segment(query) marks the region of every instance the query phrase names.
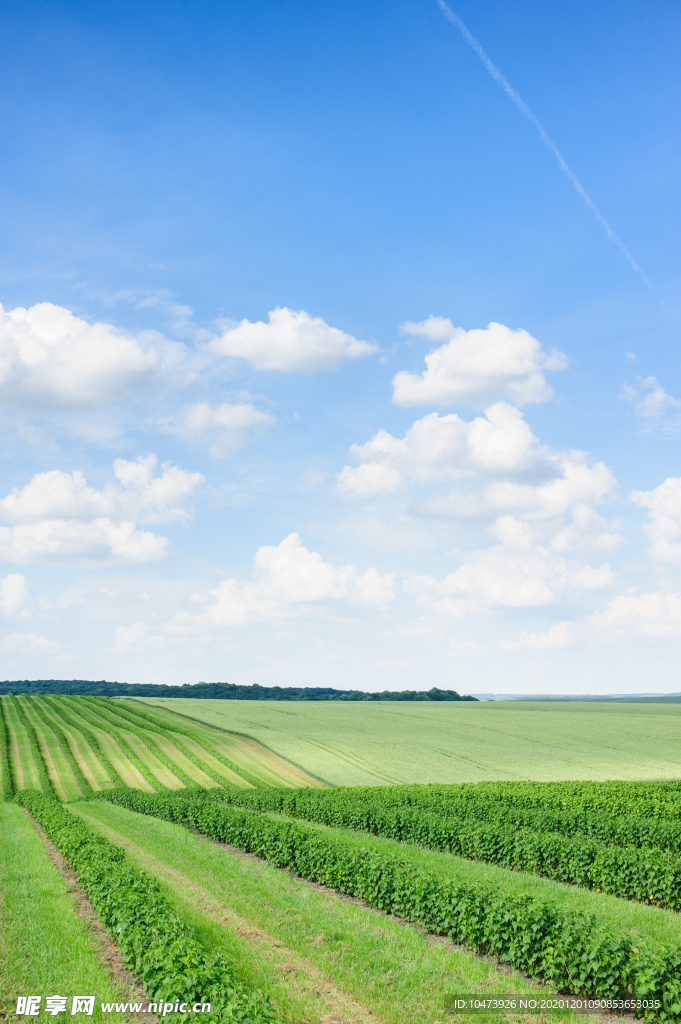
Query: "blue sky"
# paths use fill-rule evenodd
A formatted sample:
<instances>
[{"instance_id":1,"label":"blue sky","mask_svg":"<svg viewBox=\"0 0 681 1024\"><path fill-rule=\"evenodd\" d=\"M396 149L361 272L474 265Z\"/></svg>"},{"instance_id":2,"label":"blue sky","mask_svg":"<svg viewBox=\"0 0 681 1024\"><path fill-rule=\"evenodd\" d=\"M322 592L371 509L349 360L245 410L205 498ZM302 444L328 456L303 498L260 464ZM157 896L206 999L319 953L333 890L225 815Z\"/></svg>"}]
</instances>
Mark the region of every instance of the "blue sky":
<instances>
[{"instance_id":1,"label":"blue sky","mask_svg":"<svg viewBox=\"0 0 681 1024\"><path fill-rule=\"evenodd\" d=\"M198 3L4 3L1 29L12 44L0 69L3 170L0 176L0 382L3 447L0 498L0 639L6 678L103 678L142 682L217 680L367 689L452 687L464 692L625 692L676 690L681 625L681 375L679 371L679 10L672 2L541 3L461 0L451 7L534 114L651 283L636 272L570 183L530 120L517 109L435 1Z\"/></svg>"}]
</instances>

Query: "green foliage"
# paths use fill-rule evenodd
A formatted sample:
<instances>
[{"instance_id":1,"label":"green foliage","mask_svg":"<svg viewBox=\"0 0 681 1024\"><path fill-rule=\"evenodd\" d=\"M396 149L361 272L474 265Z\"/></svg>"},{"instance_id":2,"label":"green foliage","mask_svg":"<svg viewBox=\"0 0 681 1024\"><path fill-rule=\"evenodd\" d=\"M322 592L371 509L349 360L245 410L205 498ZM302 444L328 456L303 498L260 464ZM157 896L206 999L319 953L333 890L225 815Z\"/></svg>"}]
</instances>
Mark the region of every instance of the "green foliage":
<instances>
[{"instance_id":1,"label":"green foliage","mask_svg":"<svg viewBox=\"0 0 681 1024\"><path fill-rule=\"evenodd\" d=\"M9 698L21 722L25 729L29 742L37 770L42 791L49 796L56 797L47 769L34 727L28 718L21 704L14 695L10 695Z\"/></svg>"},{"instance_id":2,"label":"green foliage","mask_svg":"<svg viewBox=\"0 0 681 1024\"><path fill-rule=\"evenodd\" d=\"M71 680L0 681L0 693L67 694L94 696L123 696L188 697L216 699L261 700L302 700L319 701L334 700L357 701L361 700L380 701L477 701L473 696L460 696L455 690L444 690L434 687L427 691L383 691L378 694L354 690L341 690L325 687L264 687L257 684L246 685L201 682L179 686L159 684L131 684L115 682Z\"/></svg>"},{"instance_id":3,"label":"green foliage","mask_svg":"<svg viewBox=\"0 0 681 1024\"><path fill-rule=\"evenodd\" d=\"M2 778L2 799L4 802L11 800L14 794L14 787L11 770L9 752L9 748L10 736L8 727L5 720L4 711L0 700L0 770Z\"/></svg>"},{"instance_id":4,"label":"green foliage","mask_svg":"<svg viewBox=\"0 0 681 1024\"><path fill-rule=\"evenodd\" d=\"M114 737L118 745L130 762L136 767L138 771L154 790L167 789L153 774L137 753L122 735L118 729L112 729L110 725L105 725L92 711L85 697L66 697L60 703L60 707L65 703L72 708L89 724L105 731Z\"/></svg>"},{"instance_id":5,"label":"green foliage","mask_svg":"<svg viewBox=\"0 0 681 1024\"><path fill-rule=\"evenodd\" d=\"M93 791L82 771L72 752L66 735L57 722L47 716L40 701L33 699L30 704L35 713L47 727L51 729L72 771L78 785L84 795L90 795Z\"/></svg>"},{"instance_id":6,"label":"green foliage","mask_svg":"<svg viewBox=\"0 0 681 1024\"><path fill-rule=\"evenodd\" d=\"M138 975L151 1001L174 1002L178 996L189 1003L209 1001L214 1005L212 1015L216 1020L244 1024L276 1024L275 1016L266 997L261 993L247 990L236 978L233 965L223 953L208 954L196 937L193 929L176 914L161 893L158 882L126 862L124 851L107 840L94 834L81 819L66 811L56 802L35 791L24 791L19 798L77 873L81 884L101 919L120 947L128 967ZM177 1018L189 1017L178 1013Z\"/></svg>"},{"instance_id":7,"label":"green foliage","mask_svg":"<svg viewBox=\"0 0 681 1024\"><path fill-rule=\"evenodd\" d=\"M253 792L230 789L213 798L259 810L272 810L334 827L350 828L513 869L519 870L675 910L681 909L681 859L664 849L620 845L647 836L675 841L680 829L677 822L662 823L636 818L640 807L656 795L658 809L668 797L678 816L680 791L678 784L647 784L620 784L608 795L612 816L583 813L586 786L581 786L582 798L572 806L568 793L573 784L503 783L454 786L363 787L329 790L293 790L263 789ZM513 799L524 793L538 803L516 805ZM547 809L538 804L542 791L547 793ZM562 790L560 809L550 804ZM593 838L590 832L599 832L603 839ZM590 784L597 792L604 784Z\"/></svg>"},{"instance_id":8,"label":"green foliage","mask_svg":"<svg viewBox=\"0 0 681 1024\"><path fill-rule=\"evenodd\" d=\"M176 738L179 734L192 738L200 747L208 752L217 760L245 780L255 785L260 784L242 768L215 751L209 749L189 730L173 723L172 731L164 727L153 715L142 712L135 706L122 707L120 703L113 703L106 698L92 698L100 713L117 716L121 725L120 719L148 732L156 732L171 740L181 753L220 786L224 786L228 783L224 776L219 775L202 759L198 757ZM198 785L192 781L191 786Z\"/></svg>"},{"instance_id":9,"label":"green foliage","mask_svg":"<svg viewBox=\"0 0 681 1024\"><path fill-rule=\"evenodd\" d=\"M526 895L519 896L505 893L500 885L466 886L432 872L419 872L397 857L347 844L343 837L319 832L294 821L279 819L209 799L205 794L152 796L132 790L107 792L106 799L129 809L174 822L267 859L271 863L319 883L360 898L379 909L391 912L462 944L497 957L534 977L543 977L561 990L593 996L642 995L664 1001L659 1020L681 1019L681 950L635 947L630 936L613 934L599 927L595 917L566 911Z\"/></svg>"},{"instance_id":10,"label":"green foliage","mask_svg":"<svg viewBox=\"0 0 681 1024\"><path fill-rule=\"evenodd\" d=\"M52 710L61 717L72 727L78 730L87 741L89 745L96 755L113 785L123 787L125 784L107 756L105 751L96 736L82 722L69 714L64 702L48 696L44 698Z\"/></svg>"}]
</instances>

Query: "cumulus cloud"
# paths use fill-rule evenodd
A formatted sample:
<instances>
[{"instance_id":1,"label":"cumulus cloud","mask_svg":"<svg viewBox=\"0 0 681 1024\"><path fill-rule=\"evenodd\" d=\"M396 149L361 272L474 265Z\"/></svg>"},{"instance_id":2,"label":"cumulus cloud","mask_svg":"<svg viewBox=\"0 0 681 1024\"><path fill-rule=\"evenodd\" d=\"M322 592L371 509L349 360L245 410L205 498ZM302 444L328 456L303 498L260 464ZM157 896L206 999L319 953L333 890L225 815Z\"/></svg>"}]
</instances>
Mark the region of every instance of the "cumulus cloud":
<instances>
[{"instance_id":1,"label":"cumulus cloud","mask_svg":"<svg viewBox=\"0 0 681 1024\"><path fill-rule=\"evenodd\" d=\"M491 608L515 608L547 606L560 601L568 591L591 590L612 585L614 578L608 566L595 567L569 563L535 540L532 528L510 515L505 515L496 521L491 531L501 543L469 554L461 567L440 580L428 575L414 575L405 582L405 590L414 596L418 603L433 613L448 616L458 616Z\"/></svg>"},{"instance_id":2,"label":"cumulus cloud","mask_svg":"<svg viewBox=\"0 0 681 1024\"><path fill-rule=\"evenodd\" d=\"M185 508L186 499L205 478L199 473L188 473L165 462L159 474L153 475L158 461L153 454L133 461L118 459L113 463L117 483L108 483L99 491L89 486L82 472L69 473L57 470L36 474L28 484L0 500L0 522L11 524L0 527L0 557L12 562L90 560L134 563L157 560L167 553L167 539L150 532L137 529L135 523L189 522L192 513Z\"/></svg>"},{"instance_id":3,"label":"cumulus cloud","mask_svg":"<svg viewBox=\"0 0 681 1024\"><path fill-rule=\"evenodd\" d=\"M650 592L639 594L623 594L608 603L604 610L592 616L589 622L600 631L618 636L649 638L676 637L681 636L681 593L670 593Z\"/></svg>"},{"instance_id":4,"label":"cumulus cloud","mask_svg":"<svg viewBox=\"0 0 681 1024\"><path fill-rule=\"evenodd\" d=\"M426 368L420 375L401 370L393 379L393 402L403 406L426 405L445 406L458 403L484 407L499 399L505 399L516 405L544 402L553 396L553 390L547 382L543 371L564 369L567 365L567 356L555 349L550 353L544 352L540 343L523 329L514 330L494 321L485 329L466 330L454 326L448 318L430 316L428 320L417 323L407 322L401 326L406 333L445 343L425 356Z\"/></svg>"},{"instance_id":5,"label":"cumulus cloud","mask_svg":"<svg viewBox=\"0 0 681 1024\"><path fill-rule=\"evenodd\" d=\"M5 403L12 406L84 408L120 401L143 389L162 368L171 351L184 352L184 347L171 343L155 332L141 332L136 338L106 323L89 323L77 317L70 310L44 301L27 309L19 307L6 312L0 305L0 395Z\"/></svg>"},{"instance_id":6,"label":"cumulus cloud","mask_svg":"<svg viewBox=\"0 0 681 1024\"><path fill-rule=\"evenodd\" d=\"M243 320L235 327L224 328L222 335L208 343L208 349L216 354L241 358L258 370L268 370L309 372L336 369L344 359L355 359L378 351L378 346L359 340L337 328L329 326L321 317L312 317L304 311L295 311L285 307L278 307L269 313L269 322Z\"/></svg>"},{"instance_id":7,"label":"cumulus cloud","mask_svg":"<svg viewBox=\"0 0 681 1024\"><path fill-rule=\"evenodd\" d=\"M643 378L638 376L636 386L623 385L620 397L634 405L634 414L642 420L644 434L656 430L668 436L678 436L681 431L681 401L667 394L654 376Z\"/></svg>"},{"instance_id":8,"label":"cumulus cloud","mask_svg":"<svg viewBox=\"0 0 681 1024\"><path fill-rule=\"evenodd\" d=\"M26 608L29 598L29 587L22 573L15 573L7 576L0 582L0 607L6 616L11 617L19 615L24 616L28 614Z\"/></svg>"},{"instance_id":9,"label":"cumulus cloud","mask_svg":"<svg viewBox=\"0 0 681 1024\"><path fill-rule=\"evenodd\" d=\"M299 535L293 532L277 546L263 546L256 553L252 580L225 579L210 594L212 600L201 617L205 624L218 627L237 626L300 614L327 602L347 602L379 606L394 600L394 575L380 576L374 567L360 575L353 565L335 566L325 562L320 554L305 548Z\"/></svg>"},{"instance_id":10,"label":"cumulus cloud","mask_svg":"<svg viewBox=\"0 0 681 1024\"><path fill-rule=\"evenodd\" d=\"M2 642L2 649L9 654L29 654L37 651L50 654L55 654L62 650L62 645L43 636L35 633L27 633L25 634L14 632L7 635Z\"/></svg>"},{"instance_id":11,"label":"cumulus cloud","mask_svg":"<svg viewBox=\"0 0 681 1024\"><path fill-rule=\"evenodd\" d=\"M443 415L432 413L415 422L401 440L382 429L365 445L353 445L349 452L359 466L345 466L337 477L340 489L348 497L365 497L396 492L405 482L475 481L474 487L460 487L453 493L435 498L421 505L421 512L434 516L467 518L498 514L507 511L539 518L561 516L572 503L589 504L602 501L613 490L615 483L611 470L601 462L596 463L583 451L559 452L539 444L520 412L506 402L498 402L487 409L484 416L466 422L455 414Z\"/></svg>"},{"instance_id":12,"label":"cumulus cloud","mask_svg":"<svg viewBox=\"0 0 681 1024\"><path fill-rule=\"evenodd\" d=\"M468 422L453 414L442 416L432 413L415 422L402 440L382 429L364 445L352 445L350 455L360 465L355 468L347 465L338 475L339 486L349 496L365 497L380 493L392 493L406 480L439 481L470 476L512 472L528 468L537 462L537 441L519 411L505 402L498 402L487 409L485 415Z\"/></svg>"},{"instance_id":13,"label":"cumulus cloud","mask_svg":"<svg viewBox=\"0 0 681 1024\"><path fill-rule=\"evenodd\" d=\"M651 522L643 526L643 530L651 542L649 550L650 557L659 562L681 562L681 478L669 477L661 485L650 491L633 491L629 498L630 502L649 509L648 515Z\"/></svg>"},{"instance_id":14,"label":"cumulus cloud","mask_svg":"<svg viewBox=\"0 0 681 1024\"><path fill-rule=\"evenodd\" d=\"M271 413L258 409L250 402L223 403L213 406L206 402L200 402L188 407L181 418L172 425L173 432L185 436L206 436L211 438L210 451L215 458L223 458L229 456L245 443L253 432L276 423L276 419Z\"/></svg>"}]
</instances>

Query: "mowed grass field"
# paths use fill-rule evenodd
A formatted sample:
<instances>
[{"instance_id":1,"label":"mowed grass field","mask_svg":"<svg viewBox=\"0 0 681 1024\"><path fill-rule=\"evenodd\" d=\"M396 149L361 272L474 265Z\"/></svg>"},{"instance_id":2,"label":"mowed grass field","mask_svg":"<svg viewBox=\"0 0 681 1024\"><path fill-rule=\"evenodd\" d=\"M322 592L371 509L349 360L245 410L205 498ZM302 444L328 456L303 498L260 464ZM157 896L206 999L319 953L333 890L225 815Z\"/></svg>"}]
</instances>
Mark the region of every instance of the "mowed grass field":
<instances>
[{"instance_id":1,"label":"mowed grass field","mask_svg":"<svg viewBox=\"0 0 681 1024\"><path fill-rule=\"evenodd\" d=\"M658 780L681 778L681 704L664 703L560 702L368 702L364 703L203 700L187 698L144 698L120 703L140 703L177 712L218 727L248 735L311 774L334 786L471 782L494 780Z\"/></svg>"},{"instance_id":2,"label":"mowed grass field","mask_svg":"<svg viewBox=\"0 0 681 1024\"><path fill-rule=\"evenodd\" d=\"M44 790L47 781L60 801L72 801L104 789L123 784L151 792L192 787L209 788L233 785L249 787L258 785L293 786L320 785L314 778L253 740L184 718L163 709L125 708L101 698L44 696L0 696L6 732L9 769L14 790L35 789Z\"/></svg>"}]
</instances>

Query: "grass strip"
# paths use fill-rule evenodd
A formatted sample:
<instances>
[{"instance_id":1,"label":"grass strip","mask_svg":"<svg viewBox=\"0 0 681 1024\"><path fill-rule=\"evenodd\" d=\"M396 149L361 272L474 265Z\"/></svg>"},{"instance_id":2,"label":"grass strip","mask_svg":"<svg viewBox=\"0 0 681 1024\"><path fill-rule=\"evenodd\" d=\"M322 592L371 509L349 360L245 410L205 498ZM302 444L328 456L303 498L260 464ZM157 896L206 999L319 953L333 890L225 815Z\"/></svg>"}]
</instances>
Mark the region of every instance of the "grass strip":
<instances>
[{"instance_id":1,"label":"grass strip","mask_svg":"<svg viewBox=\"0 0 681 1024\"><path fill-rule=\"evenodd\" d=\"M262 780L257 779L241 766L226 757L211 747L207 747L205 742L196 732L182 727L173 723L171 732L166 725L152 714L140 711L136 705L129 705L123 710L120 703L112 703L112 707L120 714L134 716L160 729L175 741L174 734L184 735L192 739L220 762L245 781L254 787L262 785ZM219 781L220 786L225 786L225 778L218 779L201 764L196 765L200 767L215 781ZM183 753L192 760L189 752L182 746ZM99 698L105 701L109 698ZM200 724L205 728L205 723Z\"/></svg>"},{"instance_id":2,"label":"grass strip","mask_svg":"<svg viewBox=\"0 0 681 1024\"><path fill-rule=\"evenodd\" d=\"M35 707L28 696L20 693L17 697L18 702L35 731L48 774L57 797L61 801L70 801L82 798L83 794L75 779L58 739L51 725L43 720L36 712Z\"/></svg>"},{"instance_id":3,"label":"grass strip","mask_svg":"<svg viewBox=\"0 0 681 1024\"><path fill-rule=\"evenodd\" d=\"M145 730L135 723L121 719L111 712L104 702L107 699L90 698L84 697L78 699L86 703L97 716L117 728L125 728L143 742L157 759L167 768L188 788L200 788L197 782L184 771L181 766L171 759L148 734L149 730Z\"/></svg>"},{"instance_id":4,"label":"grass strip","mask_svg":"<svg viewBox=\"0 0 681 1024\"><path fill-rule=\"evenodd\" d=\"M365 900L369 903L479 951L493 955L533 977L541 977L563 991L600 998L626 997L660 1000L660 1008L649 1014L651 1019L681 1020L681 949L635 946L631 936L612 933L600 927L595 917L571 912L528 896L509 895L498 885L467 887L433 872L419 872L400 858L349 845L339 836L321 833L299 822L265 815L250 810L217 803L202 794L178 796L154 796L129 790L104 793L105 799L125 807L182 824L222 842L229 843L312 880Z\"/></svg>"},{"instance_id":5,"label":"grass strip","mask_svg":"<svg viewBox=\"0 0 681 1024\"><path fill-rule=\"evenodd\" d=\"M87 722L91 725L108 732L115 740L124 754L154 791L161 789L168 790L166 786L155 776L118 729L112 729L110 723L103 722L98 717L80 697L65 697L61 699L72 708Z\"/></svg>"},{"instance_id":6,"label":"grass strip","mask_svg":"<svg viewBox=\"0 0 681 1024\"><path fill-rule=\"evenodd\" d=\"M86 740L94 752L108 775L112 785L124 788L125 784L107 756L97 737L81 722L69 715L68 710L61 699L46 695L45 699L49 708L56 714L60 715L71 727L79 731Z\"/></svg>"},{"instance_id":7,"label":"grass strip","mask_svg":"<svg viewBox=\"0 0 681 1024\"><path fill-rule=\"evenodd\" d=\"M56 793L49 776L36 731L21 704L14 695L10 693L8 697L14 709L26 732L38 774L39 780L43 793L56 798Z\"/></svg>"},{"instance_id":8,"label":"grass strip","mask_svg":"<svg viewBox=\"0 0 681 1024\"><path fill-rule=\"evenodd\" d=\"M79 1021L102 1021L101 1001L130 1001L135 995L113 979L107 966L102 961L89 925L78 915L63 875L51 862L28 816L15 804L1 804L0 809L0 891L3 895L0 904L0 1019L13 1020L18 995L59 993L70 1001L73 995L97 993L93 1017L82 1014L67 1019Z\"/></svg>"},{"instance_id":9,"label":"grass strip","mask_svg":"<svg viewBox=\"0 0 681 1024\"><path fill-rule=\"evenodd\" d=\"M392 793L381 790L378 795L370 788L325 791L304 789L289 792L271 788L248 792L232 787L214 796L219 800L260 810L273 810L296 818L363 831L515 870L527 871L552 879L675 910L681 909L681 859L664 850L627 848L607 844L587 836L535 831L510 821L479 822L471 817L452 817L405 803L401 805Z\"/></svg>"},{"instance_id":10,"label":"grass strip","mask_svg":"<svg viewBox=\"0 0 681 1024\"><path fill-rule=\"evenodd\" d=\"M238 980L233 965L221 950L209 955L196 937L194 930L175 913L162 895L157 881L128 864L121 848L94 834L84 821L65 810L55 801L35 791L21 793L21 802L44 829L70 865L77 871L80 882L103 923L116 939L126 962L140 978L151 1000L174 1006L178 998L185 1004L211 1002L213 1020L255 1024L276 1023L275 1016L264 993L247 990ZM190 1013L170 1014L175 1019L189 1019Z\"/></svg>"},{"instance_id":11,"label":"grass strip","mask_svg":"<svg viewBox=\"0 0 681 1024\"><path fill-rule=\"evenodd\" d=\"M36 715L54 734L64 757L68 764L83 795L92 795L94 791L86 779L72 751L66 734L53 718L45 714L43 699L38 696L33 696L28 698L31 707Z\"/></svg>"},{"instance_id":12,"label":"grass strip","mask_svg":"<svg viewBox=\"0 0 681 1024\"><path fill-rule=\"evenodd\" d=\"M9 744L10 740L9 731L6 721L2 701L0 701L0 761L1 783L1 791L2 801L6 802L11 800L14 794L14 785L9 754Z\"/></svg>"},{"instance_id":13,"label":"grass strip","mask_svg":"<svg viewBox=\"0 0 681 1024\"><path fill-rule=\"evenodd\" d=\"M220 787L225 786L228 781L223 777L218 777L205 763L189 750L167 730L149 721L145 721L115 705L111 705L107 698L94 697L89 699L102 717L113 724L135 731L149 745L153 744L154 753L161 759L165 758L168 767L190 788L196 788L199 784L184 772L182 768L170 759L153 740L148 734L156 733L173 743L177 750Z\"/></svg>"},{"instance_id":14,"label":"grass strip","mask_svg":"<svg viewBox=\"0 0 681 1024\"><path fill-rule=\"evenodd\" d=\"M133 812L100 799L76 804L71 809L113 842L122 845L135 864L155 875L176 912L193 923L205 944L226 949L239 964L241 975L268 988L280 1012L295 1024L315 1024L336 1019L351 1024L370 1024L378 1017L386 1024L430 1024L442 1018L445 996L459 992L496 993L550 997L553 993L548 987L542 990L514 971L500 973L495 962L434 938L391 917L312 885L261 860L224 849L179 825ZM465 1024L486 1024L487 1017L464 1017Z\"/></svg>"}]
</instances>

